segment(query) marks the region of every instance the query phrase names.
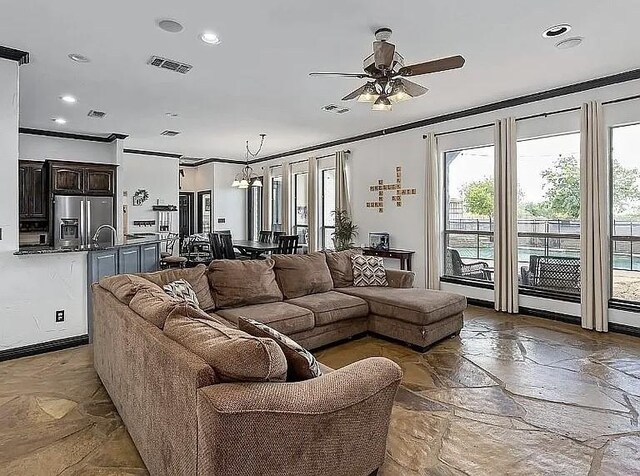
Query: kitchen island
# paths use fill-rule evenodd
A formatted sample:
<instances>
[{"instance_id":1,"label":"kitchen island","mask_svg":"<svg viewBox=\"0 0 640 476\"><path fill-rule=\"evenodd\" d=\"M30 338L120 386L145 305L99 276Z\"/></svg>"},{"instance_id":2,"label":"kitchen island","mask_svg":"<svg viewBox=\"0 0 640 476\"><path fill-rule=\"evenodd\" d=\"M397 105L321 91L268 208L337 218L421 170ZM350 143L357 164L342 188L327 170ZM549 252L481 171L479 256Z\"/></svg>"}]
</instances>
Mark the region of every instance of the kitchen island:
<instances>
[{"instance_id":1,"label":"kitchen island","mask_svg":"<svg viewBox=\"0 0 640 476\"><path fill-rule=\"evenodd\" d=\"M92 339L92 312L91 285L104 277L119 274L128 274L157 271L160 266L160 247L164 239L158 234L134 235L128 235L112 244L97 244L89 246L66 248L58 248L50 246L24 246L13 254L17 256L29 256L63 254L80 253L86 253L87 277L87 329L90 343Z\"/></svg>"}]
</instances>

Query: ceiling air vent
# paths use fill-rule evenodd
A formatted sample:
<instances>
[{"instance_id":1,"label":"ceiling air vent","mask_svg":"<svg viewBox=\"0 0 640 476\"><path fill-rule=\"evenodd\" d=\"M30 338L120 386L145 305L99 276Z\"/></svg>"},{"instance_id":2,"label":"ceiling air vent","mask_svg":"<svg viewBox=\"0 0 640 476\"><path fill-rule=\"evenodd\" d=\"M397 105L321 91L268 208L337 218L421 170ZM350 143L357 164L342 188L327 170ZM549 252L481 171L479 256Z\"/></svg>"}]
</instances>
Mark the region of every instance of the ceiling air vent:
<instances>
[{"instance_id":1,"label":"ceiling air vent","mask_svg":"<svg viewBox=\"0 0 640 476\"><path fill-rule=\"evenodd\" d=\"M96 118L100 118L99 119L106 117L106 113L102 111L92 110L91 109L88 113L88 117Z\"/></svg>"},{"instance_id":2,"label":"ceiling air vent","mask_svg":"<svg viewBox=\"0 0 640 476\"><path fill-rule=\"evenodd\" d=\"M154 55L149 59L147 64L160 68L184 74L188 73L192 69L191 65L177 61L164 58Z\"/></svg>"},{"instance_id":3,"label":"ceiling air vent","mask_svg":"<svg viewBox=\"0 0 640 476\"><path fill-rule=\"evenodd\" d=\"M178 131L169 130L165 130L161 132L162 137L163 136L170 137L174 137L180 134L180 132Z\"/></svg>"},{"instance_id":4,"label":"ceiling air vent","mask_svg":"<svg viewBox=\"0 0 640 476\"><path fill-rule=\"evenodd\" d=\"M340 107L335 104L330 104L323 107L322 108L323 111L338 114L343 114L348 112L351 110L348 108Z\"/></svg>"}]
</instances>

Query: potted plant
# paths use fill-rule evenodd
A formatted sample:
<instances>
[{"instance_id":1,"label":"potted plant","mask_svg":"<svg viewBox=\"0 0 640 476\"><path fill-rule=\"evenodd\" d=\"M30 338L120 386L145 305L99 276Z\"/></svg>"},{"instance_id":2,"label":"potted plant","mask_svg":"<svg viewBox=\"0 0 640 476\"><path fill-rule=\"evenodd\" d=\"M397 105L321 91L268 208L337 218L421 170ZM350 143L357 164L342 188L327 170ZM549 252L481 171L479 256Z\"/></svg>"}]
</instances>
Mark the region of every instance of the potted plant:
<instances>
[{"instance_id":1,"label":"potted plant","mask_svg":"<svg viewBox=\"0 0 640 476\"><path fill-rule=\"evenodd\" d=\"M335 226L334 232L332 234L335 251L341 251L349 249L354 246L353 240L358 234L357 230L358 226L354 224L345 210L336 210L331 214L334 216Z\"/></svg>"}]
</instances>

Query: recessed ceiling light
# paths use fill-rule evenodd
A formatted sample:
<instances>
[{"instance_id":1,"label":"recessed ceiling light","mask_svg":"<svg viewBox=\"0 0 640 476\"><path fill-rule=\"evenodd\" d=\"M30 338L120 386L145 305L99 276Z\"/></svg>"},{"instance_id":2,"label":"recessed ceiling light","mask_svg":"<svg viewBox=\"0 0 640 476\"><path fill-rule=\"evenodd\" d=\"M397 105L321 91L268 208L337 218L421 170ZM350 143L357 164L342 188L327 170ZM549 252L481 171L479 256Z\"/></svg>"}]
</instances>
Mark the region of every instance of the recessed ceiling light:
<instances>
[{"instance_id":1,"label":"recessed ceiling light","mask_svg":"<svg viewBox=\"0 0 640 476\"><path fill-rule=\"evenodd\" d=\"M556 44L555 46L559 49L568 49L576 47L581 45L583 41L583 37L572 37L574 38L569 38L561 41Z\"/></svg>"},{"instance_id":2,"label":"recessed ceiling light","mask_svg":"<svg viewBox=\"0 0 640 476\"><path fill-rule=\"evenodd\" d=\"M556 38L563 35L567 33L572 29L571 25L567 24L559 24L548 28L542 32L542 36L545 38Z\"/></svg>"},{"instance_id":3,"label":"recessed ceiling light","mask_svg":"<svg viewBox=\"0 0 640 476\"><path fill-rule=\"evenodd\" d=\"M202 41L209 44L216 45L220 43L221 41L217 35L215 33L211 32L203 32L200 37Z\"/></svg>"},{"instance_id":4,"label":"recessed ceiling light","mask_svg":"<svg viewBox=\"0 0 640 476\"><path fill-rule=\"evenodd\" d=\"M69 104L73 104L77 102L77 100L74 96L70 95L64 95L59 98L64 102Z\"/></svg>"},{"instance_id":5,"label":"recessed ceiling light","mask_svg":"<svg viewBox=\"0 0 640 476\"><path fill-rule=\"evenodd\" d=\"M157 22L158 27L164 31L171 33L179 33L184 29L183 25L176 21L171 19L162 19Z\"/></svg>"},{"instance_id":6,"label":"recessed ceiling light","mask_svg":"<svg viewBox=\"0 0 640 476\"><path fill-rule=\"evenodd\" d=\"M91 60L87 57L83 55L75 53L73 53L68 55L69 58L74 61L80 63L89 63Z\"/></svg>"},{"instance_id":7,"label":"recessed ceiling light","mask_svg":"<svg viewBox=\"0 0 640 476\"><path fill-rule=\"evenodd\" d=\"M57 124L62 125L63 125L67 123L66 119L60 117L58 118L54 118L51 120Z\"/></svg>"}]
</instances>

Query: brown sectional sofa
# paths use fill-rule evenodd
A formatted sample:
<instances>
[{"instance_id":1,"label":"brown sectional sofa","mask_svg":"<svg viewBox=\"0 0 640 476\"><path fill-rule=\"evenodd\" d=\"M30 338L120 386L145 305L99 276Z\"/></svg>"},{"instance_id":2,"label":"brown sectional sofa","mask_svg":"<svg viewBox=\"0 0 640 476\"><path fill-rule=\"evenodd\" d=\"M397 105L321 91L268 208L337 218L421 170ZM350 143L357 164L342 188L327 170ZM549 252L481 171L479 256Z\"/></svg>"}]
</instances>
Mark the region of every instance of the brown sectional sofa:
<instances>
[{"instance_id":1,"label":"brown sectional sofa","mask_svg":"<svg viewBox=\"0 0 640 476\"><path fill-rule=\"evenodd\" d=\"M247 262L214 261L211 266L138 275L113 276L93 285L95 367L151 474L158 475L367 475L378 469L384 460L386 439L392 403L401 378L400 368L387 358L369 358L335 371L325 368L323 376L300 382L224 382L206 361L166 335L161 328L176 304L161 293L161 286L177 279L186 279L195 290L201 307L214 319L234 328L240 316L258 320L293 338L304 347L313 349L369 331L423 347L460 331L466 302L463 296L412 288L414 275L410 272L387 270L388 288L355 288L349 285L350 252L328 254L320 253Z\"/></svg>"}]
</instances>

